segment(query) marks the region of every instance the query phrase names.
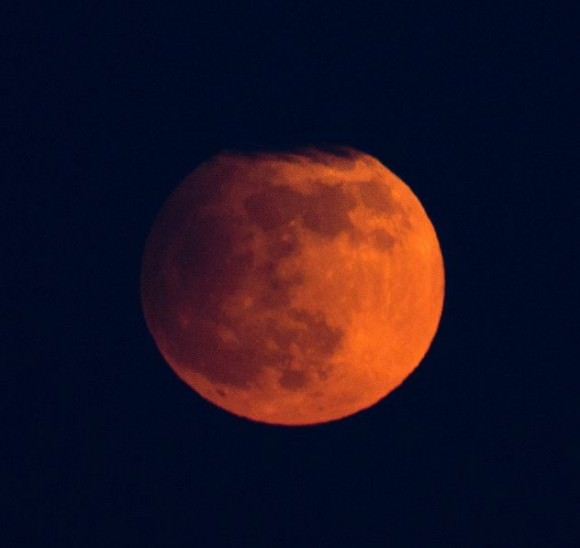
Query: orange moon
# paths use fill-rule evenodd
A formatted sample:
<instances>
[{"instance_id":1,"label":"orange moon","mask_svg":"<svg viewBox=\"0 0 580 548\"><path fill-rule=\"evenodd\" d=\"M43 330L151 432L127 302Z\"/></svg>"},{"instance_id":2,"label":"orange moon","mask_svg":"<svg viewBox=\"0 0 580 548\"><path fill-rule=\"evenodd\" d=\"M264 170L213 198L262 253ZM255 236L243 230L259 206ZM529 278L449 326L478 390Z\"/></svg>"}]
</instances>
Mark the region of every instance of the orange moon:
<instances>
[{"instance_id":1,"label":"orange moon","mask_svg":"<svg viewBox=\"0 0 580 548\"><path fill-rule=\"evenodd\" d=\"M337 420L372 406L400 385L423 359L437 330L443 306L444 290L444 265L436 233L422 205L409 187L374 157L352 149L340 147L333 149L308 149L290 152L224 152L203 163L173 191L158 215L147 240L142 263L141 294L146 323L161 354L179 378L210 402L236 415L260 422L285 425L307 425Z\"/></svg>"}]
</instances>

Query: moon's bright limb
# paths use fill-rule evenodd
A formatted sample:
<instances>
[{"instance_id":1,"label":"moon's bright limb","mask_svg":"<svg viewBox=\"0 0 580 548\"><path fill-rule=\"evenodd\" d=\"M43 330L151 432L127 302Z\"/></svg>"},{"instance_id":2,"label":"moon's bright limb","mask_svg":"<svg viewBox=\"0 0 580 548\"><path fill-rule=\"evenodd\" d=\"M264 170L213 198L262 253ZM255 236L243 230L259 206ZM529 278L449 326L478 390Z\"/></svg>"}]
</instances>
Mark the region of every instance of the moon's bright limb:
<instances>
[{"instance_id":1,"label":"moon's bright limb","mask_svg":"<svg viewBox=\"0 0 580 548\"><path fill-rule=\"evenodd\" d=\"M408 186L372 156L342 147L331 152L315 149L289 153L222 153L203 164L181 183L164 205L147 240L142 269L141 292L146 321L160 352L178 376L206 399L235 414L261 422L290 425L304 425L336 420L371 406L396 388L421 361L435 335L443 306L444 268L436 233L423 207Z\"/></svg>"}]
</instances>

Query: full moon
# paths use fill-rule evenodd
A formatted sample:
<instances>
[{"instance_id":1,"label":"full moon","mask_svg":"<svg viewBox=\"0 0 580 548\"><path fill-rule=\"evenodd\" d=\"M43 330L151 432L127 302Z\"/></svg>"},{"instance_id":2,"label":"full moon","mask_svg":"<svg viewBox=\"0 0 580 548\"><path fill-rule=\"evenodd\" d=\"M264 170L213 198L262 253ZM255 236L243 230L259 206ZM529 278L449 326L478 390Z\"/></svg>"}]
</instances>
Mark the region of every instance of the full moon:
<instances>
[{"instance_id":1,"label":"full moon","mask_svg":"<svg viewBox=\"0 0 580 548\"><path fill-rule=\"evenodd\" d=\"M284 425L310 425L341 419L374 405L401 384L423 359L437 330L443 306L444 274L442 255L434 227L413 191L373 156L345 147L273 152L224 152L203 163L175 189L159 212L146 242L142 265L141 294L146 323L162 356L179 378L207 400L236 415L260 422Z\"/></svg>"}]
</instances>

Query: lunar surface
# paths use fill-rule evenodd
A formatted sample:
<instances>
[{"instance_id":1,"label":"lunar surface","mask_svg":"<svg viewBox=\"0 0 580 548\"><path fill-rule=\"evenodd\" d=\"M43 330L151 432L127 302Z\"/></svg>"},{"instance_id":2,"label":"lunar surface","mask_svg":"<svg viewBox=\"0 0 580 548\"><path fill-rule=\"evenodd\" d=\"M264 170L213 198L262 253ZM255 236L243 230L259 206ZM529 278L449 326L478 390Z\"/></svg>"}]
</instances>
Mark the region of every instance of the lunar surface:
<instances>
[{"instance_id":1,"label":"lunar surface","mask_svg":"<svg viewBox=\"0 0 580 548\"><path fill-rule=\"evenodd\" d=\"M442 257L436 233L424 209L409 187L375 158L347 147L329 150L309 149L297 152L221 153L203 164L179 185L160 211L146 243L142 269L141 292L146 322L159 350L178 377L206 399L238 416L271 424L302 425L321 423L349 416L378 402L403 382L425 356L437 329L443 305L444 273Z\"/></svg>"}]
</instances>

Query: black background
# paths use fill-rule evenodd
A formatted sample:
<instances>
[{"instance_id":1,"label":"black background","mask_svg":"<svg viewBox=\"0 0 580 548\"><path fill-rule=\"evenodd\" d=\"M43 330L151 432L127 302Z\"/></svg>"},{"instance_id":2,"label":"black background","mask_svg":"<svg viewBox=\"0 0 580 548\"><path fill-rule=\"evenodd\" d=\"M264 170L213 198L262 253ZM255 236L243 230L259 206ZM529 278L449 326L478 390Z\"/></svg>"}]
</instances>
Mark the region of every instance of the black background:
<instances>
[{"instance_id":1,"label":"black background","mask_svg":"<svg viewBox=\"0 0 580 548\"><path fill-rule=\"evenodd\" d=\"M430 3L383 2L376 6L330 2L318 9L309 3L273 1L261 4L104 4L95 2L23 4L3 9L5 125L3 162L5 234L10 235L3 272L7 349L2 415L7 427L1 443L7 546L551 546L578 546L577 491L573 476L579 462L578 419L572 297L576 244L572 229L578 176L573 107L578 98L577 17L572 3ZM438 231L446 266L446 301L440 329L425 361L400 389L372 409L338 422L311 428L277 428L238 419L206 403L175 377L158 353L143 321L138 286L143 243L157 211L178 182L202 161L223 148L317 144L345 144L374 154L415 190Z\"/></svg>"}]
</instances>

